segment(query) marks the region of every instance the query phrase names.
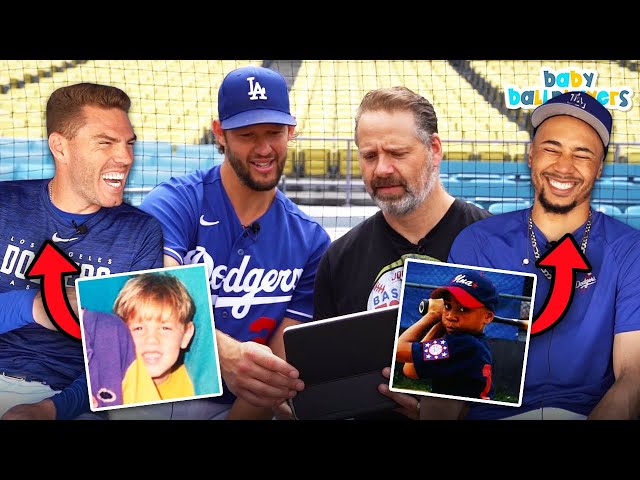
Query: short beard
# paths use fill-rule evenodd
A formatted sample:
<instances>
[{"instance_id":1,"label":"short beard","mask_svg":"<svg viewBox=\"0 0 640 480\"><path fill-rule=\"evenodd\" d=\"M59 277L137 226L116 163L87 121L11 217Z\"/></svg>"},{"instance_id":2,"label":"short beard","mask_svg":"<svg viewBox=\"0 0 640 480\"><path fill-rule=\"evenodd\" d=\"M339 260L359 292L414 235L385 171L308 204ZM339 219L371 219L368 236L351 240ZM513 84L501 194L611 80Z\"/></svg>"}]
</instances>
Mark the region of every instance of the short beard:
<instances>
[{"instance_id":1,"label":"short beard","mask_svg":"<svg viewBox=\"0 0 640 480\"><path fill-rule=\"evenodd\" d=\"M543 208L545 212L550 213L563 215L568 213L575 209L578 204L578 200L574 200L574 201L567 205L557 205L553 204L545 197L544 193L544 189L541 189L537 196L537 200ZM585 200L589 201L589 199L593 190L593 186L587 193L584 197Z\"/></svg>"},{"instance_id":2,"label":"short beard","mask_svg":"<svg viewBox=\"0 0 640 480\"><path fill-rule=\"evenodd\" d=\"M405 187L406 193L400 197L392 199L382 199L376 196L373 188L368 192L380 210L384 213L394 216L403 216L412 212L422 204L426 200L436 184L439 178L439 174L437 170L433 168L431 152L429 152L426 164L422 171L419 179L417 183L417 188L410 187L405 179L402 179L402 185Z\"/></svg>"},{"instance_id":3,"label":"short beard","mask_svg":"<svg viewBox=\"0 0 640 480\"><path fill-rule=\"evenodd\" d=\"M403 196L396 199L382 199L376 196L372 197L376 204L383 212L393 216L402 216L410 213L413 211L423 202L426 197L424 194L426 190L417 194L407 188L406 192Z\"/></svg>"},{"instance_id":4,"label":"short beard","mask_svg":"<svg viewBox=\"0 0 640 480\"><path fill-rule=\"evenodd\" d=\"M225 152L230 164L236 175L242 184L255 191L270 191L278 185L282 176L284 168L284 161L280 162L276 157L275 161L277 170L277 175L272 181L264 182L260 182L254 179L251 175L248 166L238 158L227 145Z\"/></svg>"}]
</instances>

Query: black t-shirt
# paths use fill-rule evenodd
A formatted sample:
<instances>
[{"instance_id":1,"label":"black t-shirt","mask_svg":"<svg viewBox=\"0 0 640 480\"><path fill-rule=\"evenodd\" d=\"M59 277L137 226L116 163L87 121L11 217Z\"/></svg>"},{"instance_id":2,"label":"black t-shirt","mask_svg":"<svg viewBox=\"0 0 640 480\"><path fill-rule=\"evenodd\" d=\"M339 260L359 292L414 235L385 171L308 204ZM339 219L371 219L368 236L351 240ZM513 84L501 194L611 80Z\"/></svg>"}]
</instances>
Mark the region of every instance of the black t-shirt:
<instances>
[{"instance_id":1,"label":"black t-shirt","mask_svg":"<svg viewBox=\"0 0 640 480\"><path fill-rule=\"evenodd\" d=\"M404 258L417 258L434 261L446 261L452 244L458 233L467 226L476 221L491 215L488 211L461 200L456 199L440 222L417 244L412 243L391 228L380 211L353 228L341 237L333 241L321 259L316 277L314 296L314 320L322 319L399 303L404 263ZM386 411L382 416L376 415L366 418L389 418ZM407 418L391 412L394 417Z\"/></svg>"},{"instance_id":2,"label":"black t-shirt","mask_svg":"<svg viewBox=\"0 0 640 480\"><path fill-rule=\"evenodd\" d=\"M398 303L404 259L407 257L446 262L453 240L462 229L476 221L491 215L488 211L458 199L456 199L440 222L417 244L413 244L390 227L380 211L353 228L341 237L332 242L320 262L316 277L314 296L314 319L320 319L357 312L390 304Z\"/></svg>"}]
</instances>

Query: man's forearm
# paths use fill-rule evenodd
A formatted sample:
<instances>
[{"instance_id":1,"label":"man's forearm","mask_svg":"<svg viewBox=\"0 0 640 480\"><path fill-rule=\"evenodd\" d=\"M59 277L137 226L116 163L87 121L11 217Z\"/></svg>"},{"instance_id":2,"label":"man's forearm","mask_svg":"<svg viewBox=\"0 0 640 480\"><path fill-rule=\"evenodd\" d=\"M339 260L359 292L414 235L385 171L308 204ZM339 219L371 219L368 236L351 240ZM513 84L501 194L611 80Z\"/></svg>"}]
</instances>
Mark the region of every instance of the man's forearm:
<instances>
[{"instance_id":1,"label":"man's forearm","mask_svg":"<svg viewBox=\"0 0 640 480\"><path fill-rule=\"evenodd\" d=\"M620 377L612 386L592 411L587 419L631 420L636 420L640 419L640 380L634 376Z\"/></svg>"}]
</instances>

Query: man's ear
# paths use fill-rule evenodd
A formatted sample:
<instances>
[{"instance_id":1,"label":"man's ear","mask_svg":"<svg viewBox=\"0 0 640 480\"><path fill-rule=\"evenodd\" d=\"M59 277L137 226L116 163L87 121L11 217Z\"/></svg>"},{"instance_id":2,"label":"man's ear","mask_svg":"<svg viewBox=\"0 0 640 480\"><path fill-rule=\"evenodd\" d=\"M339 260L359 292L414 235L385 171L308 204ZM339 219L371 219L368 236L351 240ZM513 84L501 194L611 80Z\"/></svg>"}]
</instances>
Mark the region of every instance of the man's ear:
<instances>
[{"instance_id":1,"label":"man's ear","mask_svg":"<svg viewBox=\"0 0 640 480\"><path fill-rule=\"evenodd\" d=\"M439 166L442 160L443 156L442 142L441 139L437 133L433 133L431 136L431 142L432 162L434 166Z\"/></svg>"},{"instance_id":2,"label":"man's ear","mask_svg":"<svg viewBox=\"0 0 640 480\"><path fill-rule=\"evenodd\" d=\"M599 179L601 177L604 166L604 161L606 159L603 159L603 160L600 164L600 166L598 170L596 175L596 179Z\"/></svg>"},{"instance_id":3,"label":"man's ear","mask_svg":"<svg viewBox=\"0 0 640 480\"><path fill-rule=\"evenodd\" d=\"M59 132L54 132L49 135L48 141L48 145L50 149L55 160L65 163L68 161L67 141Z\"/></svg>"},{"instance_id":4,"label":"man's ear","mask_svg":"<svg viewBox=\"0 0 640 480\"><path fill-rule=\"evenodd\" d=\"M224 146L226 148L225 140L224 136L224 132L221 126L221 123L218 119L214 119L212 123L212 131L216 138L217 143L220 145Z\"/></svg>"}]
</instances>

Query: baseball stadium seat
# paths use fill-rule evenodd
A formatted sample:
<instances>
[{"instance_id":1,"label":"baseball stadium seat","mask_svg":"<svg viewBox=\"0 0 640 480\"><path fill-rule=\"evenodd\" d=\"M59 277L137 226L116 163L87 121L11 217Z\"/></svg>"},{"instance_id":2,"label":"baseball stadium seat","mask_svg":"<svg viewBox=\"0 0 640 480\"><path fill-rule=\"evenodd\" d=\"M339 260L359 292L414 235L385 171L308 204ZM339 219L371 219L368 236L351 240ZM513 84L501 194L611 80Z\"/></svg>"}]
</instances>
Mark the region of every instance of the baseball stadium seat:
<instances>
[{"instance_id":1,"label":"baseball stadium seat","mask_svg":"<svg viewBox=\"0 0 640 480\"><path fill-rule=\"evenodd\" d=\"M531 206L531 202L527 200L520 200L522 201L506 202L497 202L493 203L488 207L488 211L493 214L498 214L527 208Z\"/></svg>"},{"instance_id":2,"label":"baseball stadium seat","mask_svg":"<svg viewBox=\"0 0 640 480\"><path fill-rule=\"evenodd\" d=\"M620 218L624 221L629 225L635 228L640 229L640 205L634 205L627 207Z\"/></svg>"},{"instance_id":3,"label":"baseball stadium seat","mask_svg":"<svg viewBox=\"0 0 640 480\"><path fill-rule=\"evenodd\" d=\"M351 155L350 159L348 158L349 152L347 149L339 149L337 152L338 156L339 168L339 173L342 178L346 177L347 172L350 171L351 177L360 177L361 175L359 160L358 149L353 147L351 150ZM348 163L350 161L349 171L348 169Z\"/></svg>"},{"instance_id":4,"label":"baseball stadium seat","mask_svg":"<svg viewBox=\"0 0 640 480\"><path fill-rule=\"evenodd\" d=\"M622 215L622 210L618 206L596 202L592 203L593 210L604 213L608 215L616 217Z\"/></svg>"}]
</instances>

